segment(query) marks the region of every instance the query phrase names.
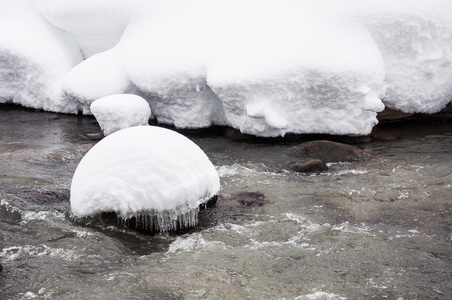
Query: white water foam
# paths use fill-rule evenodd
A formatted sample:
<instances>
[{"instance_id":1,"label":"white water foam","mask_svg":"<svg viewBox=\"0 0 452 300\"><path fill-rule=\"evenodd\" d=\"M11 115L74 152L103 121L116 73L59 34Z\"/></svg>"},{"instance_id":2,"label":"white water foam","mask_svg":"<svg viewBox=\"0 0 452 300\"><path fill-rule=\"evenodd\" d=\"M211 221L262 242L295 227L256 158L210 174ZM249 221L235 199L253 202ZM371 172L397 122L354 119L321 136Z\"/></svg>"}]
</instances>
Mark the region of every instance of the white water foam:
<instances>
[{"instance_id":1,"label":"white water foam","mask_svg":"<svg viewBox=\"0 0 452 300\"><path fill-rule=\"evenodd\" d=\"M31 221L38 220L40 221L45 220L49 218L55 218L60 220L64 220L65 218L65 214L60 212L52 211L23 211L22 213L21 211L22 222L21 220L21 225L25 225Z\"/></svg>"},{"instance_id":2,"label":"white water foam","mask_svg":"<svg viewBox=\"0 0 452 300\"><path fill-rule=\"evenodd\" d=\"M295 300L344 300L348 299L346 297L342 297L333 293L329 293L321 291L316 291L313 293L301 296L296 297Z\"/></svg>"},{"instance_id":3,"label":"white water foam","mask_svg":"<svg viewBox=\"0 0 452 300\"><path fill-rule=\"evenodd\" d=\"M171 244L169 248L168 253L184 252L189 251L198 251L207 249L212 250L218 249L219 250L224 250L228 247L223 242L215 241L208 241L203 238L202 234L198 233L186 235L176 238Z\"/></svg>"},{"instance_id":4,"label":"white water foam","mask_svg":"<svg viewBox=\"0 0 452 300\"><path fill-rule=\"evenodd\" d=\"M67 261L71 261L76 260L82 257L86 257L87 256L77 254L76 251L60 248L56 248L50 247L46 245L37 246L31 245L26 245L22 246L14 246L3 248L0 253L0 257L5 261L12 261L19 260L25 258L47 256L49 256L62 259ZM92 257L98 257L98 255L89 255Z\"/></svg>"}]
</instances>

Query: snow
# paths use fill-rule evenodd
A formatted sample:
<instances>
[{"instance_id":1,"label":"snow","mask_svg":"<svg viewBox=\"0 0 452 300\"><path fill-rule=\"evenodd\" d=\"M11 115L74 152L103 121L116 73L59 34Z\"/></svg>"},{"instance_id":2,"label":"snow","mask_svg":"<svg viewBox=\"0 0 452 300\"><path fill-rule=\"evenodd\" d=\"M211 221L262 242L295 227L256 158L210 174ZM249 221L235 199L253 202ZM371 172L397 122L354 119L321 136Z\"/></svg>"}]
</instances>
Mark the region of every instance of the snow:
<instances>
[{"instance_id":1,"label":"snow","mask_svg":"<svg viewBox=\"0 0 452 300\"><path fill-rule=\"evenodd\" d=\"M445 107L452 98L452 0L365 0L250 0L246 1L194 0L143 1L107 0L92 1L86 0L4 0L0 5L0 102L11 101L27 106L58 112L90 113L89 106L94 100L108 95L134 93L147 100L157 121L181 128L196 128L227 124L246 133L262 136L276 136L294 133L368 134L377 122L376 116L385 106L406 112L434 113Z\"/></svg>"},{"instance_id":2,"label":"snow","mask_svg":"<svg viewBox=\"0 0 452 300\"><path fill-rule=\"evenodd\" d=\"M410 0L392 1L387 0L383 1L371 0L367 6L356 6L356 11L350 13L361 18L370 32L378 47L384 60L386 76L385 80L388 86L384 100L387 107L410 113L434 113L439 111L447 105L452 99L452 17L452 1L447 0L415 1Z\"/></svg>"},{"instance_id":3,"label":"snow","mask_svg":"<svg viewBox=\"0 0 452 300\"><path fill-rule=\"evenodd\" d=\"M221 61L211 64L207 78L208 83L223 102L229 124L245 133L263 136L272 136L283 135L288 132L299 133L330 133L335 134L368 133L377 122L376 112L383 110L384 106L379 98L385 93L383 62L376 46L366 29L360 25L352 22L330 21L308 14L303 17L292 16L292 9L280 18L286 22L269 25L265 39L246 41L245 37L239 38L239 44L252 51L235 53L223 57ZM286 28L300 28L295 36L284 33ZM246 36L250 32L241 32ZM310 47L305 47L308 40ZM334 51L329 47L334 44ZM271 49L264 52L260 49ZM262 22L269 17L265 16ZM318 30L313 32L312 27Z\"/></svg>"},{"instance_id":4,"label":"snow","mask_svg":"<svg viewBox=\"0 0 452 300\"><path fill-rule=\"evenodd\" d=\"M383 60L376 46L366 29L359 24L343 21L329 21L327 17L311 12L303 12L295 2L287 1L276 9L273 1L259 2L259 11L252 11L257 6L255 2L240 3L241 11L233 9L239 2L217 3L213 4L195 0L195 5L180 5L176 11L173 6L161 8L155 19L137 17L131 22L122 39L125 68L132 82L152 97L150 104L159 122L174 124L178 127L193 127L187 119L195 120L199 125L226 124L239 129L245 133L267 136L283 135L288 132L303 133L307 132L352 133L368 133L377 122L375 112L383 110L384 106L378 97L384 92ZM197 113L200 109L204 107L204 114ZM205 17L206 10L212 13ZM319 113L311 114L318 108ZM253 21L250 25L250 13Z\"/></svg>"},{"instance_id":5,"label":"snow","mask_svg":"<svg viewBox=\"0 0 452 300\"><path fill-rule=\"evenodd\" d=\"M78 104L73 102L62 93L61 88L62 80L71 69L83 59L75 40L68 34L50 24L40 16L31 0L1 0L0 5L0 103L11 102L20 104L27 107L75 114L78 110Z\"/></svg>"},{"instance_id":6,"label":"snow","mask_svg":"<svg viewBox=\"0 0 452 300\"><path fill-rule=\"evenodd\" d=\"M89 105L95 100L105 96L124 93L131 89L131 83L126 75L121 62L121 49L117 46L109 50L94 55L85 60L73 68L67 75L64 80L63 89L65 93L73 97L82 104Z\"/></svg>"},{"instance_id":7,"label":"snow","mask_svg":"<svg viewBox=\"0 0 452 300\"><path fill-rule=\"evenodd\" d=\"M51 23L60 28L74 35L83 52L86 57L108 50L118 43L134 11L140 11L140 0L98 0L94 1L90 0L34 0L40 13Z\"/></svg>"},{"instance_id":8,"label":"snow","mask_svg":"<svg viewBox=\"0 0 452 300\"><path fill-rule=\"evenodd\" d=\"M134 126L139 126L148 125L148 122L151 115L151 110L147 101L140 96L129 94L120 94L116 95L106 96L94 101L91 105L90 108L92 112L99 124L105 135L108 135L119 130Z\"/></svg>"},{"instance_id":9,"label":"snow","mask_svg":"<svg viewBox=\"0 0 452 300\"><path fill-rule=\"evenodd\" d=\"M79 217L92 216L102 212L115 212L125 219L134 216L159 214L167 216L168 211L171 215L170 222L182 215L191 214L198 211L198 207L217 194L220 188L219 176L213 165L203 151L194 143L180 134L170 130L152 126L138 126L121 130L107 136L93 147L81 161L74 174L71 187L71 209L73 214Z\"/></svg>"}]
</instances>

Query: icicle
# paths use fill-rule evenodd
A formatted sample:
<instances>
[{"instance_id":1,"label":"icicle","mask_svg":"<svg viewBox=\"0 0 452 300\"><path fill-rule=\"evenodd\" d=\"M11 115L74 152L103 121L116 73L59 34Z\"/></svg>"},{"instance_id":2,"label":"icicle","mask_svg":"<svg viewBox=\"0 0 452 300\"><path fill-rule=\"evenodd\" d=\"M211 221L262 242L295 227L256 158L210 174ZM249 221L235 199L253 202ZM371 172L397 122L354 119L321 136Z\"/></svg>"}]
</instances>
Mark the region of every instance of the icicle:
<instances>
[{"instance_id":1,"label":"icicle","mask_svg":"<svg viewBox=\"0 0 452 300\"><path fill-rule=\"evenodd\" d=\"M140 230L156 232L163 232L174 231L186 228L195 227L198 223L198 219L200 207L199 206L195 208L180 208L169 211L144 211L139 213L122 216L116 213L105 213L106 217L108 214L111 218L116 218L117 224L122 226Z\"/></svg>"}]
</instances>

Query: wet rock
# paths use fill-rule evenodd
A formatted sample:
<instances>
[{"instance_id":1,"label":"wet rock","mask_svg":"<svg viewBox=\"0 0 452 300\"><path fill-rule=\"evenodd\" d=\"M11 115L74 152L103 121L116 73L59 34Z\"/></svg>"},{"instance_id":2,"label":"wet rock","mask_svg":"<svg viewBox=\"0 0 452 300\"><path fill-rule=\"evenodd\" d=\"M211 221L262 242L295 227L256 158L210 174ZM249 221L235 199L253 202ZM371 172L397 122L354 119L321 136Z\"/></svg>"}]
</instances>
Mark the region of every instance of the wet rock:
<instances>
[{"instance_id":1,"label":"wet rock","mask_svg":"<svg viewBox=\"0 0 452 300\"><path fill-rule=\"evenodd\" d=\"M383 111L377 114L377 119L381 122L387 121L391 121L400 120L409 117L413 115L412 113L405 113L401 111L395 110L389 108L385 108Z\"/></svg>"},{"instance_id":2,"label":"wet rock","mask_svg":"<svg viewBox=\"0 0 452 300\"><path fill-rule=\"evenodd\" d=\"M3 267L0 263L0 272L4 271L3 270Z\"/></svg>"},{"instance_id":3,"label":"wet rock","mask_svg":"<svg viewBox=\"0 0 452 300\"><path fill-rule=\"evenodd\" d=\"M370 136L374 141L390 141L395 140L399 137L398 136L390 131L386 130L380 130L381 128L374 127L374 128L371 133Z\"/></svg>"},{"instance_id":4,"label":"wet rock","mask_svg":"<svg viewBox=\"0 0 452 300\"><path fill-rule=\"evenodd\" d=\"M253 140L258 138L254 136L241 133L239 130L230 127L226 127L223 131L223 136L228 139L233 140Z\"/></svg>"},{"instance_id":5,"label":"wet rock","mask_svg":"<svg viewBox=\"0 0 452 300\"><path fill-rule=\"evenodd\" d=\"M289 166L289 169L297 172L308 173L318 173L327 171L328 169L327 165L321 160L319 159L312 159L306 162L298 162L294 163Z\"/></svg>"},{"instance_id":6,"label":"wet rock","mask_svg":"<svg viewBox=\"0 0 452 300\"><path fill-rule=\"evenodd\" d=\"M105 137L102 131L98 131L96 132L86 133L85 136L89 139L94 141L98 141L104 138Z\"/></svg>"},{"instance_id":7,"label":"wet rock","mask_svg":"<svg viewBox=\"0 0 452 300\"><path fill-rule=\"evenodd\" d=\"M364 150L354 146L325 140L319 140L317 141L312 141L304 143L293 147L293 151L299 155L314 159L318 159L326 163L331 162L349 162L358 161L363 159L365 154Z\"/></svg>"},{"instance_id":8,"label":"wet rock","mask_svg":"<svg viewBox=\"0 0 452 300\"><path fill-rule=\"evenodd\" d=\"M245 206L262 206L267 203L266 198L265 200L265 195L259 192L242 192L233 196L239 203Z\"/></svg>"},{"instance_id":9,"label":"wet rock","mask_svg":"<svg viewBox=\"0 0 452 300\"><path fill-rule=\"evenodd\" d=\"M214 196L205 203L201 205L200 204L200 209L204 209L209 208L216 205L218 199L218 195L216 195Z\"/></svg>"}]
</instances>

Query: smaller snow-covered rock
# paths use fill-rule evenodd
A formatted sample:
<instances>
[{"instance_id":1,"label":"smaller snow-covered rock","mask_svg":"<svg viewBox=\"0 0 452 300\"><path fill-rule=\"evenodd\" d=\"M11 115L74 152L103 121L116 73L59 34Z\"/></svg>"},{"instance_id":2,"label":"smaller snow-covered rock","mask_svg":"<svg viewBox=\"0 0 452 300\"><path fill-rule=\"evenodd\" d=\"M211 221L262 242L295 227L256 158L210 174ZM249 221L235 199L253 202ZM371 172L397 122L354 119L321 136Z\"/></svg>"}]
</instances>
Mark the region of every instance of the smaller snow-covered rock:
<instances>
[{"instance_id":1,"label":"smaller snow-covered rock","mask_svg":"<svg viewBox=\"0 0 452 300\"><path fill-rule=\"evenodd\" d=\"M105 135L108 135L116 131L126 128L136 126L147 125L151 114L151 110L147 101L140 96L129 94L120 94L118 95L112 95L100 98L91 104L90 109L98 122Z\"/></svg>"},{"instance_id":2,"label":"smaller snow-covered rock","mask_svg":"<svg viewBox=\"0 0 452 300\"><path fill-rule=\"evenodd\" d=\"M74 174L71 187L71 210L74 215L80 217L91 216L104 212L114 212L122 218L129 218L136 217L142 221L145 227L152 227L161 231L166 231L184 227L190 227L196 225L199 206L205 203L219 192L220 186L219 176L216 170L204 152L195 144L187 138L171 130L152 126L139 126L125 129L108 136L93 147L81 161Z\"/></svg>"}]
</instances>

